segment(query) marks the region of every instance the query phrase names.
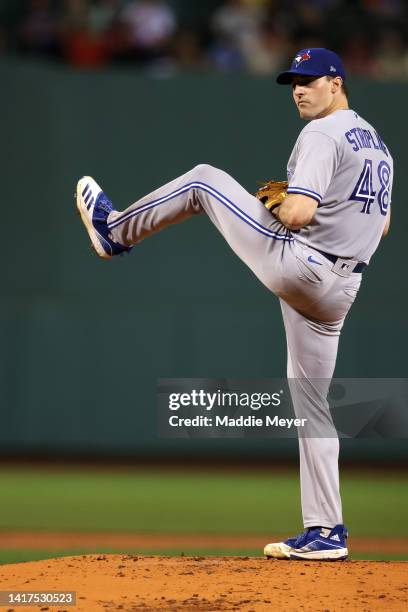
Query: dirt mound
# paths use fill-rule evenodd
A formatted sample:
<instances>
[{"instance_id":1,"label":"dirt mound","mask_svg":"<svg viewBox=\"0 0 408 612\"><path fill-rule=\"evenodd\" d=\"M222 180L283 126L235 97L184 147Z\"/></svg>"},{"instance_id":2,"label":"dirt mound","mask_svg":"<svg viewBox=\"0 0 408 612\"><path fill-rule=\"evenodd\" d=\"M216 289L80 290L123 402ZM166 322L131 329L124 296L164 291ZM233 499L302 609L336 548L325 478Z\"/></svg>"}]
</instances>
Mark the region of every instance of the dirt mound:
<instances>
[{"instance_id":1,"label":"dirt mound","mask_svg":"<svg viewBox=\"0 0 408 612\"><path fill-rule=\"evenodd\" d=\"M408 609L408 562L353 561L332 563L281 561L242 557L146 557L130 555L87 555L0 566L0 582L2 591L20 590L25 591L76 591L78 605L71 607L24 606L24 610L76 611L87 612L110 610L127 612L142 610L159 610L174 612L181 610L210 611L238 610L244 612L277 609L296 611L381 610L388 611ZM7 609L14 610L11 604Z\"/></svg>"}]
</instances>

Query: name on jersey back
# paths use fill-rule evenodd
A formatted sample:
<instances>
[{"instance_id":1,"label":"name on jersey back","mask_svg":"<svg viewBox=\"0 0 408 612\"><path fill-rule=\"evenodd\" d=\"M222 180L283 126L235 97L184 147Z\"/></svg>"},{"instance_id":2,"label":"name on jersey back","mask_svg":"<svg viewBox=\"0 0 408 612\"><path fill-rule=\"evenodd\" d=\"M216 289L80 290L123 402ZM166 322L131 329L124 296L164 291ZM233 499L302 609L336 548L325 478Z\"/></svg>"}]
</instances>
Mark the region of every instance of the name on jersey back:
<instances>
[{"instance_id":1,"label":"name on jersey back","mask_svg":"<svg viewBox=\"0 0 408 612\"><path fill-rule=\"evenodd\" d=\"M361 149L371 149L382 150L388 158L388 151L383 141L377 131L374 131L374 136L370 130L356 127L345 133L346 140L353 146L353 151L358 151Z\"/></svg>"}]
</instances>

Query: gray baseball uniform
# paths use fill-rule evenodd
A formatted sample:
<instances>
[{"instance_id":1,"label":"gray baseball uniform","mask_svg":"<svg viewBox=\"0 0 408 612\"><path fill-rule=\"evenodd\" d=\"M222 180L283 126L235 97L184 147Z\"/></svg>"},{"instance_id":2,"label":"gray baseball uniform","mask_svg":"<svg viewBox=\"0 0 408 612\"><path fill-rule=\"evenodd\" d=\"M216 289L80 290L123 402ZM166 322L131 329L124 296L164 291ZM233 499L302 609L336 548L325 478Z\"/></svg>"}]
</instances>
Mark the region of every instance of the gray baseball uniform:
<instances>
[{"instance_id":1,"label":"gray baseball uniform","mask_svg":"<svg viewBox=\"0 0 408 612\"><path fill-rule=\"evenodd\" d=\"M311 224L297 232L290 232L266 210L261 203L226 173L209 165L202 164L138 201L122 212L113 211L109 216L108 224L113 240L127 246L136 244L148 236L171 224L180 222L195 214L206 213L234 251L268 289L279 297L286 331L288 356L288 378L296 379L296 385L290 387L296 412L332 429L332 421L326 397L335 366L339 338L345 317L357 294L361 281L361 262L368 262L380 240L391 198L392 158L377 132L352 110L340 110L323 119L311 121L300 134L289 161L289 192L306 194L320 203ZM339 489L338 462L339 443L335 432L332 437L299 437L302 508L305 527L318 526L332 527L343 522Z\"/></svg>"},{"instance_id":2,"label":"gray baseball uniform","mask_svg":"<svg viewBox=\"0 0 408 612\"><path fill-rule=\"evenodd\" d=\"M386 146L375 129L352 110L340 110L322 119L309 122L299 136L288 163L289 193L301 193L312 196L319 203L317 211L310 225L300 230L297 239L302 243L344 258L349 258L368 263L380 240L386 213L391 200L392 159Z\"/></svg>"}]
</instances>

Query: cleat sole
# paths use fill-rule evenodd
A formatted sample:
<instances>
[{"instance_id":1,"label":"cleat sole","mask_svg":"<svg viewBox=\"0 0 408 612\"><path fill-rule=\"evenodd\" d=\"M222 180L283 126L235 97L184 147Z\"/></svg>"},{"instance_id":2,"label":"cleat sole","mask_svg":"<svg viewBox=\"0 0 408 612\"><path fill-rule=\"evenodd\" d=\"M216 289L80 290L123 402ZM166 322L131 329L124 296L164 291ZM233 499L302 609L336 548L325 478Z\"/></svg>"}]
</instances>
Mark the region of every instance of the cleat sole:
<instances>
[{"instance_id":1,"label":"cleat sole","mask_svg":"<svg viewBox=\"0 0 408 612\"><path fill-rule=\"evenodd\" d=\"M108 255L101 245L100 241L87 213L83 208L81 200L82 187L80 186L87 182L88 182L90 177L84 177L78 181L77 187L76 198L76 202L77 210L85 227L87 231L92 244L93 249L100 258L105 259L111 259L112 257Z\"/></svg>"}]
</instances>

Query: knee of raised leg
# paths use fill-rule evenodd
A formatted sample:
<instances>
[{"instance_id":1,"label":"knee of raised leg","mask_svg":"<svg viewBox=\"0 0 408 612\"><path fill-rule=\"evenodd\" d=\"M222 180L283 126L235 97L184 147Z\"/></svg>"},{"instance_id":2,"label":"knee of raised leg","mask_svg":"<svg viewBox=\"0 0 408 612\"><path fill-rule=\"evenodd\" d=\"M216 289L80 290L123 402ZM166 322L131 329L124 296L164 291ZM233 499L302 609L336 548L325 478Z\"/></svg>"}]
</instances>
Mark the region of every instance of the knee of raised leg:
<instances>
[{"instance_id":1,"label":"knee of raised leg","mask_svg":"<svg viewBox=\"0 0 408 612\"><path fill-rule=\"evenodd\" d=\"M199 164L194 168L195 174L199 180L206 181L210 178L217 169L212 166L209 164Z\"/></svg>"}]
</instances>

